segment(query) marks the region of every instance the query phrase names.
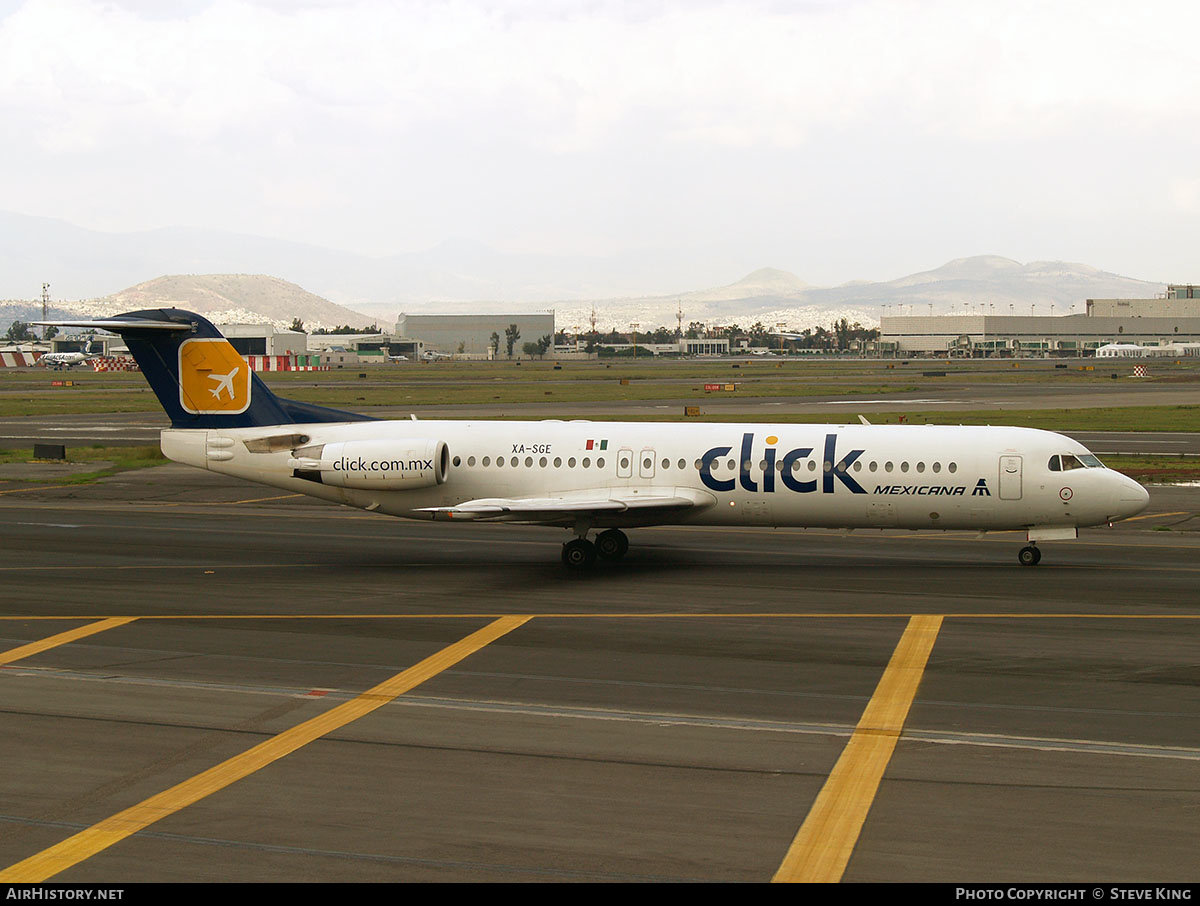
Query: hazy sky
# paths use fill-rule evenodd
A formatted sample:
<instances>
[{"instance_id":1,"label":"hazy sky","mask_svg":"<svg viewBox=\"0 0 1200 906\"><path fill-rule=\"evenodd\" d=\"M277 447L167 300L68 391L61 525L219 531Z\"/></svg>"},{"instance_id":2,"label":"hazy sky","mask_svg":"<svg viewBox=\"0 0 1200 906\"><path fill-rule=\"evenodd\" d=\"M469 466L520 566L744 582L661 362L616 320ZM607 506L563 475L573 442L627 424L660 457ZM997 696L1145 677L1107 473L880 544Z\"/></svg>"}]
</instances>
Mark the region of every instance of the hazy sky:
<instances>
[{"instance_id":1,"label":"hazy sky","mask_svg":"<svg viewBox=\"0 0 1200 906\"><path fill-rule=\"evenodd\" d=\"M374 254L421 250L451 237L477 239L503 251L607 255L641 250L695 262L698 285L764 266L785 267L813 284L896 277L972 254L1077 261L1151 281L1200 281L1200 70L1194 55L1200 8L1195 2L828 0L805 2L621 2L548 0L434 2L234 0L0 0L0 209L58 218L106 232L188 225L278 237Z\"/></svg>"}]
</instances>

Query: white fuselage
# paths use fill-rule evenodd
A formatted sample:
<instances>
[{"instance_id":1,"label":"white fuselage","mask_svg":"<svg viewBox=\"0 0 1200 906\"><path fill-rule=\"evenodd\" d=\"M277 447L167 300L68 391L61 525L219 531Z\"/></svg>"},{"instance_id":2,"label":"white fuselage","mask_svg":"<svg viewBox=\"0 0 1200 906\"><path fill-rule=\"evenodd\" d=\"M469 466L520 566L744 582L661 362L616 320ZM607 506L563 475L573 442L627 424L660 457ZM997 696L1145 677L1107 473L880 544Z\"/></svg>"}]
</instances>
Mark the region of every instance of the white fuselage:
<instances>
[{"instance_id":1,"label":"white fuselage","mask_svg":"<svg viewBox=\"0 0 1200 906\"><path fill-rule=\"evenodd\" d=\"M445 508L483 499L630 497L637 494L688 498L697 504L683 511L632 510L594 518L593 527L679 524L987 530L1097 525L1134 515L1145 507L1148 495L1136 482L1102 466L1052 472L1052 456L1088 454L1084 446L1060 434L1032 429L992 427L561 422L423 421L412 420L317 424L217 430L169 429L162 432L162 451L173 460L327 500L397 516L430 519L429 508ZM449 465L421 487L421 469L432 464L425 443L444 444ZM569 525L572 519L526 519L512 515L511 520ZM394 448L400 452L392 462L378 451ZM326 447L339 458L317 463Z\"/></svg>"}]
</instances>

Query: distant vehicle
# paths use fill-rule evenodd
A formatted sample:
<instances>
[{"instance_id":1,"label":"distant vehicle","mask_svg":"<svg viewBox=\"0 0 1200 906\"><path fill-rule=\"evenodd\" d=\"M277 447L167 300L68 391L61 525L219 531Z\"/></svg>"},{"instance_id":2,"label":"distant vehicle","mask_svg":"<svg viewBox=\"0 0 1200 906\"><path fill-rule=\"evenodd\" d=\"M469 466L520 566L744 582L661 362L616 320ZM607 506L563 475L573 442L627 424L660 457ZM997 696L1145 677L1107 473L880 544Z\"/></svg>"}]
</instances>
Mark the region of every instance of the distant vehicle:
<instances>
[{"instance_id":1,"label":"distant vehicle","mask_svg":"<svg viewBox=\"0 0 1200 906\"><path fill-rule=\"evenodd\" d=\"M387 355L386 357L387 361L395 363L408 361L408 357L403 355Z\"/></svg>"},{"instance_id":2,"label":"distant vehicle","mask_svg":"<svg viewBox=\"0 0 1200 906\"><path fill-rule=\"evenodd\" d=\"M93 358L100 357L101 353L92 353L92 341L90 337L83 350L79 352L48 353L41 356L38 364L57 370L61 370L65 368L70 368L88 361Z\"/></svg>"},{"instance_id":3,"label":"distant vehicle","mask_svg":"<svg viewBox=\"0 0 1200 906\"><path fill-rule=\"evenodd\" d=\"M275 396L208 320L191 312L163 308L65 325L101 328L120 333L172 422L161 434L162 451L177 462L382 514L424 520L515 522L564 528L576 537L562 545L562 563L576 569L625 556L629 543L623 529L659 525L930 529L1023 532L1028 543L1018 553L1021 565L1035 566L1042 557L1037 542L1077 538L1077 529L1132 517L1147 507L1148 494L1138 483L1108 468L1077 441L1051 431L1006 427L815 424L595 423L584 421L381 420Z\"/></svg>"}]
</instances>

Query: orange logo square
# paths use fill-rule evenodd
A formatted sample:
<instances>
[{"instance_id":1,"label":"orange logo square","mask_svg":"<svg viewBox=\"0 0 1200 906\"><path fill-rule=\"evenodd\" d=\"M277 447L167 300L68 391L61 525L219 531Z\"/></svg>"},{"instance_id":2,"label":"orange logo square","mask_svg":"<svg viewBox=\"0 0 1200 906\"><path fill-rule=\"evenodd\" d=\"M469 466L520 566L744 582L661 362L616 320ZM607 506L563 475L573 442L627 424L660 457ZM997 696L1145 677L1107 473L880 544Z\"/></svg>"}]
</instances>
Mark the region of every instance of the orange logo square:
<instances>
[{"instance_id":1,"label":"orange logo square","mask_svg":"<svg viewBox=\"0 0 1200 906\"><path fill-rule=\"evenodd\" d=\"M193 414L239 414L249 409L251 393L250 369L245 360L225 338L193 338L182 341L179 348L180 403L184 410Z\"/></svg>"}]
</instances>

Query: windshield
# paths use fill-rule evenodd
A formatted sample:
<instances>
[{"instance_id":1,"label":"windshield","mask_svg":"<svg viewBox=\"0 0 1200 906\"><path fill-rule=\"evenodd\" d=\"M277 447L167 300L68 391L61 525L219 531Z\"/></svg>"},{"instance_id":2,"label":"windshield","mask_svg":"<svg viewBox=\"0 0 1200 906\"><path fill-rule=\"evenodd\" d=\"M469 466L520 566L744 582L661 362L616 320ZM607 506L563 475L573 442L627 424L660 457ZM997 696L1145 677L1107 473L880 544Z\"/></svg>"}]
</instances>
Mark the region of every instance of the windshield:
<instances>
[{"instance_id":1,"label":"windshield","mask_svg":"<svg viewBox=\"0 0 1200 906\"><path fill-rule=\"evenodd\" d=\"M1052 456L1048 463L1048 469L1053 472L1066 471L1083 468L1105 468L1095 455L1088 453L1082 454L1064 454Z\"/></svg>"}]
</instances>

